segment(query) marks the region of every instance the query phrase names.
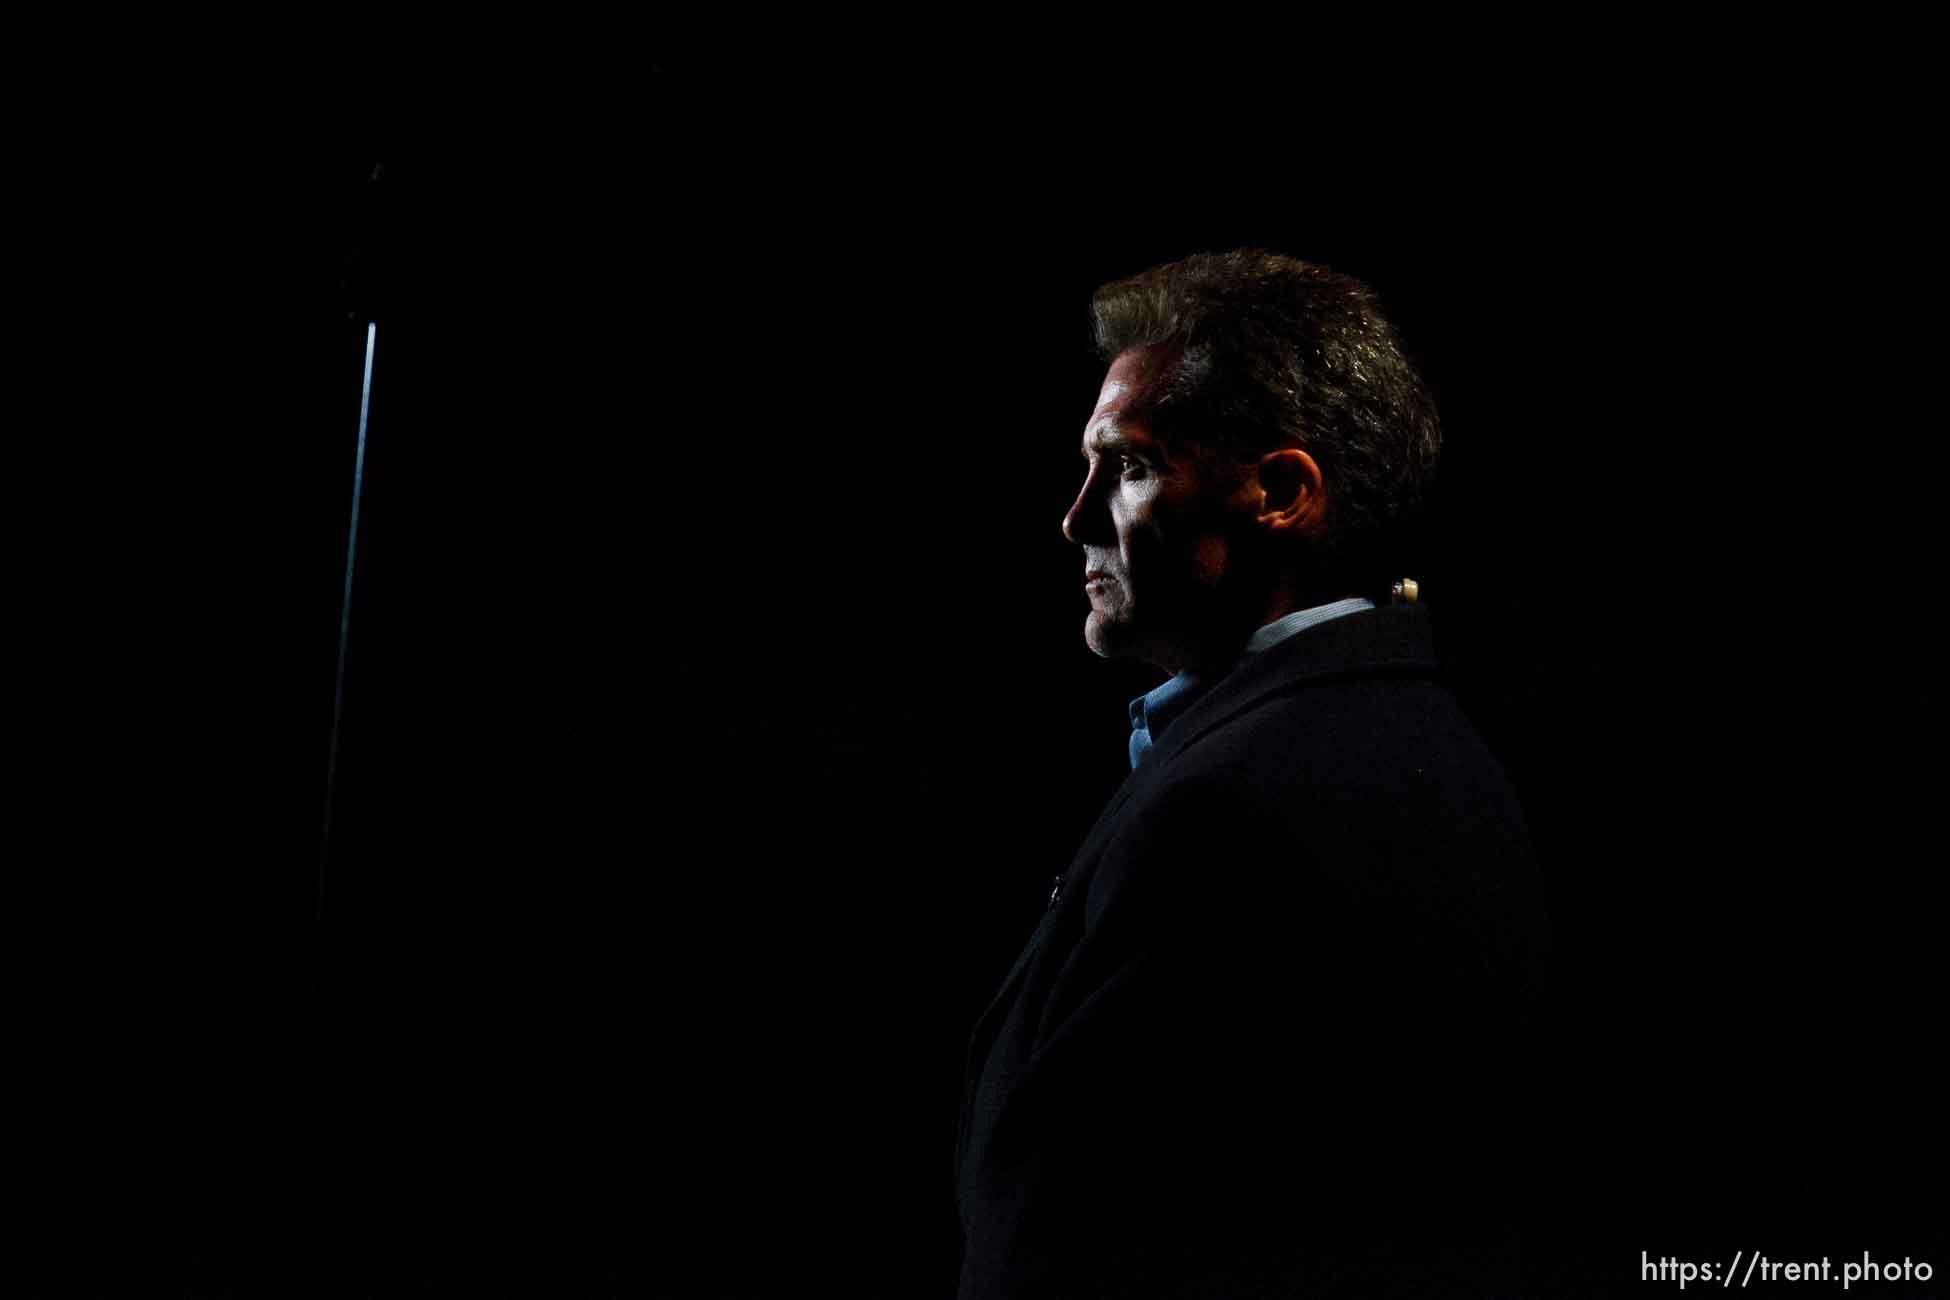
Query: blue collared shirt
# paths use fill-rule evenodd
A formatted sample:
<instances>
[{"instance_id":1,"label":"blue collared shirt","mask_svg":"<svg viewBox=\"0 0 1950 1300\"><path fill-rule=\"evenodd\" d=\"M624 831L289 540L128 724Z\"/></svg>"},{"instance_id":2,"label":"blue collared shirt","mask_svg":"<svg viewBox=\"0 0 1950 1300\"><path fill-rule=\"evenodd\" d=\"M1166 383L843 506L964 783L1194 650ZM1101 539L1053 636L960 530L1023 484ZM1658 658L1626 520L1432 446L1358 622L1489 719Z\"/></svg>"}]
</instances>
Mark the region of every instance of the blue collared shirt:
<instances>
[{"instance_id":1,"label":"blue collared shirt","mask_svg":"<svg viewBox=\"0 0 1950 1300\"><path fill-rule=\"evenodd\" d=\"M1183 671L1148 693L1129 703L1132 731L1128 748L1133 769L1173 719L1179 716L1223 674L1201 676ZM1349 597L1288 614L1254 632L1245 645L1242 657L1259 653L1305 629L1334 618L1375 607L1373 601L1363 597Z\"/></svg>"}]
</instances>

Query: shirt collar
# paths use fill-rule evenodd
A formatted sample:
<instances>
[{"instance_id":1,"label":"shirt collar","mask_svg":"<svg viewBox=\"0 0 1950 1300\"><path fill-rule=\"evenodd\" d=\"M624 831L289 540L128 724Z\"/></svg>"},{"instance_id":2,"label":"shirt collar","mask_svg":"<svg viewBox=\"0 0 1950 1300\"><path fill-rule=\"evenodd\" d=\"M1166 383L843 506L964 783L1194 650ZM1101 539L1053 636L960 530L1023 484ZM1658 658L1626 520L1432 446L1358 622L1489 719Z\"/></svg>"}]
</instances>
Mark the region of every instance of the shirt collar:
<instances>
[{"instance_id":1,"label":"shirt collar","mask_svg":"<svg viewBox=\"0 0 1950 1300\"><path fill-rule=\"evenodd\" d=\"M1248 655L1259 653L1311 626L1343 615L1375 608L1374 602L1364 597L1354 596L1293 612L1257 630L1247 641L1244 653Z\"/></svg>"}]
</instances>

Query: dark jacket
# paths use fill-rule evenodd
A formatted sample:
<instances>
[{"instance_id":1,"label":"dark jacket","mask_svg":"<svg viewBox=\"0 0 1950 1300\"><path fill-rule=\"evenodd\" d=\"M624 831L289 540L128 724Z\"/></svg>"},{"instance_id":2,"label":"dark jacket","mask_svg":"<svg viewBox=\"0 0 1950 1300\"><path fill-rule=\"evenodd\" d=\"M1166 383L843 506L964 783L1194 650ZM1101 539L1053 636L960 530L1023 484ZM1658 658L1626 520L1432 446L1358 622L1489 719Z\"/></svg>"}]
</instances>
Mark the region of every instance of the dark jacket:
<instances>
[{"instance_id":1,"label":"dark jacket","mask_svg":"<svg viewBox=\"0 0 1950 1300\"><path fill-rule=\"evenodd\" d=\"M971 1041L957 1180L965 1242L963 1300L1110 1295L1510 1294L1516 1289L1512 1197L1523 1167L1524 1042L1531 965L1541 932L1527 831L1508 779L1437 674L1425 608L1399 604L1332 619L1246 660L1175 720L1109 803Z\"/></svg>"}]
</instances>

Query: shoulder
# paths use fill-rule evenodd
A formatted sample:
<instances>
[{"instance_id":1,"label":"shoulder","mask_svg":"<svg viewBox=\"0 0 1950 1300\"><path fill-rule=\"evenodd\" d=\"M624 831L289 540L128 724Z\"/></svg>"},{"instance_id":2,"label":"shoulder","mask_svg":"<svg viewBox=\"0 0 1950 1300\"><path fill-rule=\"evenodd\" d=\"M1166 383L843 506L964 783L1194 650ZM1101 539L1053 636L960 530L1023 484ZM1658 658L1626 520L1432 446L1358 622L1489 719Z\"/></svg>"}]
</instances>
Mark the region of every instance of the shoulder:
<instances>
[{"instance_id":1,"label":"shoulder","mask_svg":"<svg viewBox=\"0 0 1950 1300\"><path fill-rule=\"evenodd\" d=\"M1514 799L1508 776L1452 691L1431 675L1374 674L1295 683L1289 689L1266 692L1232 715L1200 720L1204 725L1170 756L1171 779L1161 782L1161 792L1183 784L1235 803L1285 803L1319 797L1341 800L1361 795L1393 801L1448 797L1480 802L1485 796Z\"/></svg>"}]
</instances>

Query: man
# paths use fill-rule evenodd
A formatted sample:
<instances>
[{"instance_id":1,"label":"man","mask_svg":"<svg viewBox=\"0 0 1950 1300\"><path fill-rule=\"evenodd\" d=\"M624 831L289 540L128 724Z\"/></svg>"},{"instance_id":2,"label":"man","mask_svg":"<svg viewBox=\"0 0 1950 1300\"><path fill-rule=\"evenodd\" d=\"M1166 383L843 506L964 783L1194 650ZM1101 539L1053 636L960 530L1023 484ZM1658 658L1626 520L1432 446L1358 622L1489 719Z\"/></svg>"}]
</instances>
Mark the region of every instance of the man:
<instances>
[{"instance_id":1,"label":"man","mask_svg":"<svg viewBox=\"0 0 1950 1300\"><path fill-rule=\"evenodd\" d=\"M1427 614L1408 584L1390 601L1405 535L1433 469L1440 440L1434 404L1366 287L1321 268L1256 250L1190 258L1102 288L1093 301L1098 347L1109 368L1082 437L1086 476L1062 530L1083 551L1087 643L1097 655L1148 661L1171 678L1132 705L1131 773L1085 841L971 1043L957 1182L966 1243L960 1295L974 1297L1511 1294L1517 1286L1512 1181L1521 1174L1524 1013L1538 922L1524 822L1505 775L1437 677Z\"/></svg>"}]
</instances>

